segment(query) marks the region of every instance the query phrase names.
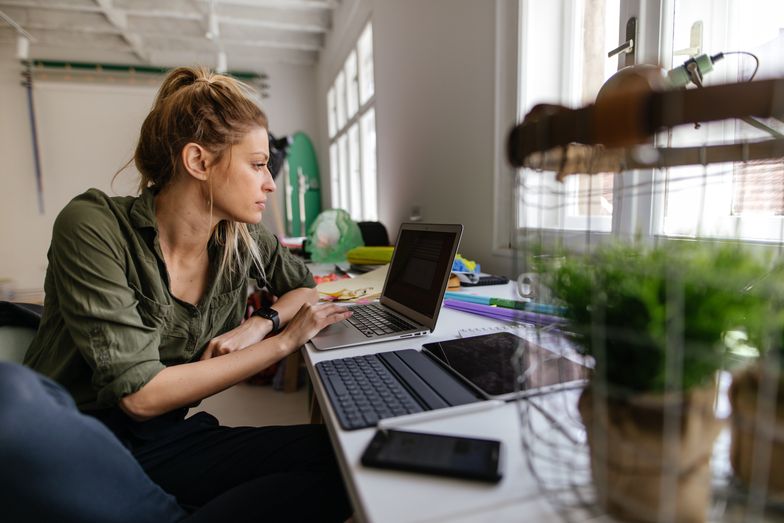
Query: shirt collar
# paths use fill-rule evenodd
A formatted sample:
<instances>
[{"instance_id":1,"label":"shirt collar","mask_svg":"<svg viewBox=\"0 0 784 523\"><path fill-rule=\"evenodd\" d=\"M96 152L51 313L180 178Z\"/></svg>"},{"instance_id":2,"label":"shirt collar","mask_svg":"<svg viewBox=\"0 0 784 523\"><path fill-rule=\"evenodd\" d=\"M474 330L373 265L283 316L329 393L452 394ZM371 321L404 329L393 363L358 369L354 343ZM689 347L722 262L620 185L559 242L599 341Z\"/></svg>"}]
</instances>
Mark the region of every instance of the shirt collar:
<instances>
[{"instance_id":1,"label":"shirt collar","mask_svg":"<svg viewBox=\"0 0 784 523\"><path fill-rule=\"evenodd\" d=\"M152 228L157 229L157 222L155 214L155 200L154 202L155 192L149 187L142 190L142 192L132 205L130 212L130 218L132 225L136 228Z\"/></svg>"}]
</instances>

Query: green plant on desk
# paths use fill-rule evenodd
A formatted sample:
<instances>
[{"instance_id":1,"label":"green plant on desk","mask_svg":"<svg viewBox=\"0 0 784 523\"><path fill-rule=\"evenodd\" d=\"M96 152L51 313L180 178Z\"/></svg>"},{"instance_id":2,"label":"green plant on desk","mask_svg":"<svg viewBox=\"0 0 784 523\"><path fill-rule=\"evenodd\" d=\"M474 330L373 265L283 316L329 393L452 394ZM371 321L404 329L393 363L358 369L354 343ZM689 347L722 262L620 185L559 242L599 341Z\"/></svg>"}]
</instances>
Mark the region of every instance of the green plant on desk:
<instances>
[{"instance_id":1,"label":"green plant on desk","mask_svg":"<svg viewBox=\"0 0 784 523\"><path fill-rule=\"evenodd\" d=\"M578 404L585 426L591 454L592 472L599 503L615 517L640 521L674 520L679 521L704 521L710 493L710 471L708 465L714 439L722 426L713 413L716 371L723 366L726 351L722 334L731 329L744 329L753 340L762 337L768 306L760 285L768 271L763 263L736 244L717 246L690 241L646 250L619 244L598 248L588 256L567 256L545 276L555 296L566 306L569 328L576 333L583 351L595 359L595 371Z\"/></svg>"},{"instance_id":2,"label":"green plant on desk","mask_svg":"<svg viewBox=\"0 0 784 523\"><path fill-rule=\"evenodd\" d=\"M762 353L759 359L735 371L729 393L729 400L732 407L730 461L735 475L750 492L760 492L779 503L784 502L784 470L778 465L784 462L784 265L779 265L773 270L768 283L763 289L771 308L767 318L765 335L759 347Z\"/></svg>"}]
</instances>

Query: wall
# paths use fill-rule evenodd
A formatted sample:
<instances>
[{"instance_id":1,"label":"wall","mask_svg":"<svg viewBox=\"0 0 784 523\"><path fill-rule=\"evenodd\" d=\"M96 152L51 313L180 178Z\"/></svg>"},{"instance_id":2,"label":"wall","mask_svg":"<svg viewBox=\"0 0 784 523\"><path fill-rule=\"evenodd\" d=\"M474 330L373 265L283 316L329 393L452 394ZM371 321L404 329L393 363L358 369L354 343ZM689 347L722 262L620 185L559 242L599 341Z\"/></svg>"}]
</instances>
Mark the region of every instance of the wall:
<instances>
[{"instance_id":1,"label":"wall","mask_svg":"<svg viewBox=\"0 0 784 523\"><path fill-rule=\"evenodd\" d=\"M321 57L318 72L321 165L327 174L326 93L348 51L369 17L373 20L380 220L393 232L410 216L412 206L420 206L423 222L463 222L465 231L460 251L464 256L480 261L484 270L501 273L511 273L511 257L498 254L500 224L496 224L496 179L505 170L501 158L505 136L497 130L500 124L514 119L514 102L508 107L508 87L514 85L515 75L507 79L503 60L499 66L496 37L499 24L515 21L498 19L503 2L464 0L376 0L372 1L344 0L336 13L335 28ZM500 48L516 48L516 37L510 37Z\"/></svg>"},{"instance_id":2,"label":"wall","mask_svg":"<svg viewBox=\"0 0 784 523\"><path fill-rule=\"evenodd\" d=\"M117 86L68 82L39 82L34 90L43 174L45 213L38 213L26 92L20 84L20 66L13 56L13 49L0 48L0 156L2 160L3 202L0 206L0 279L11 278L18 291L42 289L46 265L46 253L51 236L51 227L58 212L71 198L90 187L96 187L110 194L128 194L134 191L136 179L133 168L121 174L112 187L112 176L131 156L136 142L138 130L152 103L157 86ZM311 135L315 133L315 72L313 67L277 65L265 68L270 77L270 97L263 101L274 134L282 135L301 130ZM272 216L265 216L265 222L274 228Z\"/></svg>"}]
</instances>

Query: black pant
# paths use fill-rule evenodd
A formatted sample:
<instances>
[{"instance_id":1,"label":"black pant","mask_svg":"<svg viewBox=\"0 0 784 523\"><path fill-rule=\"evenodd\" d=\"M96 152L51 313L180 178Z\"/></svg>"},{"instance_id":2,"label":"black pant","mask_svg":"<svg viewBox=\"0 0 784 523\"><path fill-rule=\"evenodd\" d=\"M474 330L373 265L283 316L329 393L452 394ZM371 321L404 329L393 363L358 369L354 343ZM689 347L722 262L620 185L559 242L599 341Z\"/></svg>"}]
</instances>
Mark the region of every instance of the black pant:
<instances>
[{"instance_id":1,"label":"black pant","mask_svg":"<svg viewBox=\"0 0 784 523\"><path fill-rule=\"evenodd\" d=\"M150 478L167 492L175 496L180 505L193 512L188 521L298 521L319 522L344 521L352 512L333 451L324 425L312 425L269 427L222 427L213 416L203 412L183 420L184 410L148 422L134 423L117 410L110 415L102 417L134 455Z\"/></svg>"}]
</instances>

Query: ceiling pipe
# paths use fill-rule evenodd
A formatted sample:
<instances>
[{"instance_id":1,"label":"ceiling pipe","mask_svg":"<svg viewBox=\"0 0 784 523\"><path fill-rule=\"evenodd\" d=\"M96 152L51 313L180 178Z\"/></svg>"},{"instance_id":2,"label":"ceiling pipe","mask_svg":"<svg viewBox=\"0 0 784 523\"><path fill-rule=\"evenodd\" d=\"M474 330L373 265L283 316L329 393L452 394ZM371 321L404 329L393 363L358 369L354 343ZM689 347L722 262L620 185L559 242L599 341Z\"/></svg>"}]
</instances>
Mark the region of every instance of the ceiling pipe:
<instances>
[{"instance_id":1,"label":"ceiling pipe","mask_svg":"<svg viewBox=\"0 0 784 523\"><path fill-rule=\"evenodd\" d=\"M32 42L36 42L36 39L16 22L2 11L0 11L0 18L7 23L17 31L17 33L23 36L28 40Z\"/></svg>"},{"instance_id":2,"label":"ceiling pipe","mask_svg":"<svg viewBox=\"0 0 784 523\"><path fill-rule=\"evenodd\" d=\"M109 72L135 74L160 75L164 75L169 72L172 68L142 65L130 65L98 63L57 61L51 60L39 60L35 59L30 61L32 68L39 71L54 70L96 72ZM248 82L268 80L268 76L264 73L259 73L244 71L227 71L224 73L236 78Z\"/></svg>"}]
</instances>

